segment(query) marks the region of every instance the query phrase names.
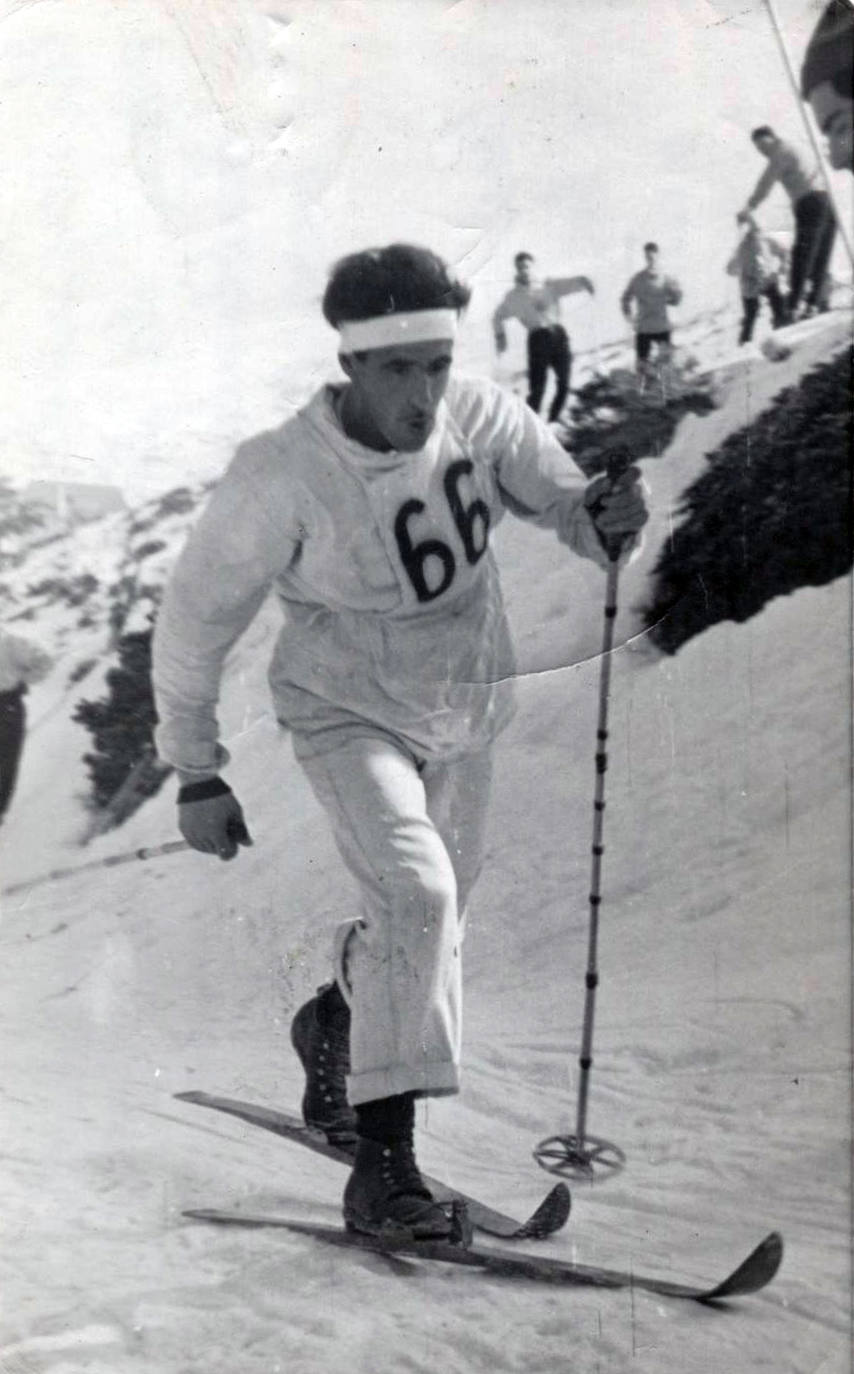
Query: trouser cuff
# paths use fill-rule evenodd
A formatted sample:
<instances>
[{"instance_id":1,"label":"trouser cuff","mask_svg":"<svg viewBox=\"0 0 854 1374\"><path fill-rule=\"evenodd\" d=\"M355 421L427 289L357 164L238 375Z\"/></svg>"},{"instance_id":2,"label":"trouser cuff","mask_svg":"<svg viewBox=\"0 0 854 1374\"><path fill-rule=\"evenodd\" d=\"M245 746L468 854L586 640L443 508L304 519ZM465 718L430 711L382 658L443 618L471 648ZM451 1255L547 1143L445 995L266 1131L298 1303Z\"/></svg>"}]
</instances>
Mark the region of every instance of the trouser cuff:
<instances>
[{"instance_id":1,"label":"trouser cuff","mask_svg":"<svg viewBox=\"0 0 854 1374\"><path fill-rule=\"evenodd\" d=\"M455 1063L439 1062L420 1065L416 1068L402 1063L350 1075L347 1080L347 1097L352 1106L378 1099L390 1097L405 1093L412 1093L418 1097L454 1095L459 1092L460 1084L459 1068Z\"/></svg>"}]
</instances>

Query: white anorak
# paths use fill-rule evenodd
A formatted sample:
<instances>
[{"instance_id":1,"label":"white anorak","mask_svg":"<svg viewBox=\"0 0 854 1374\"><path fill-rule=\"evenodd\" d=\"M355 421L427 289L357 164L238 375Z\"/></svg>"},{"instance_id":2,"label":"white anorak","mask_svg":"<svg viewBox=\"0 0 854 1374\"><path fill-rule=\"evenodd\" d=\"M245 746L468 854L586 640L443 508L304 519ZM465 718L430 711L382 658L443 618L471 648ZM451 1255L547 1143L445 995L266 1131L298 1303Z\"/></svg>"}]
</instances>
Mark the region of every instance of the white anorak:
<instances>
[{"instance_id":1,"label":"white anorak","mask_svg":"<svg viewBox=\"0 0 854 1374\"><path fill-rule=\"evenodd\" d=\"M560 301L562 297L587 288L587 278L575 276L566 278L549 278L540 283L516 283L507 293L493 314L493 330L498 331L505 321L515 317L528 332L553 326L561 323Z\"/></svg>"},{"instance_id":2,"label":"white anorak","mask_svg":"<svg viewBox=\"0 0 854 1374\"><path fill-rule=\"evenodd\" d=\"M484 748L511 718L514 663L500 586L488 535L508 509L556 532L573 551L607 566L607 558L583 501L585 480L553 435L521 401L489 381L451 379L430 440L417 453L377 452L345 436L335 409L340 387L324 386L296 417L240 446L179 559L159 613L154 640L154 682L159 720L157 744L161 757L191 777L218 773L229 757L218 739L216 707L224 658L273 587L286 616L268 672L276 716L298 736L303 757L325 752L340 727L362 721L398 736L418 760L451 760Z\"/></svg>"}]
</instances>

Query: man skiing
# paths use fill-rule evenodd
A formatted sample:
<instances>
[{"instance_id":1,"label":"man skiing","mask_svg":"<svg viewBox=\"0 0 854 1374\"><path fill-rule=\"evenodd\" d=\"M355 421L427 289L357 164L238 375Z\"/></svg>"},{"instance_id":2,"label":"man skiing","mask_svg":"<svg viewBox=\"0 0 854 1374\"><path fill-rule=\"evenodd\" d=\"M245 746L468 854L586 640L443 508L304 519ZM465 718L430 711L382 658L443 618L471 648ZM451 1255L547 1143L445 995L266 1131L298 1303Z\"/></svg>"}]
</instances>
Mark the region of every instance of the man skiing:
<instances>
[{"instance_id":1,"label":"man skiing","mask_svg":"<svg viewBox=\"0 0 854 1374\"><path fill-rule=\"evenodd\" d=\"M775 239L761 231L755 219L750 215L741 212L737 221L746 227L735 252L727 265L727 274L738 277L742 297L743 313L738 342L742 344L751 341L762 298L766 299L771 309L774 329L782 326L786 320L785 302L779 287L779 276L786 262L786 252Z\"/></svg>"},{"instance_id":2,"label":"man skiing","mask_svg":"<svg viewBox=\"0 0 854 1374\"><path fill-rule=\"evenodd\" d=\"M560 320L560 301L563 296L581 291L594 294L593 283L585 276L548 278L541 282L533 280L533 255L521 251L514 259L515 273L514 285L505 296L493 314L493 326L496 348L499 354L508 348L504 322L515 317L527 331L528 390L527 404L539 415L549 369L553 371L555 378L555 390L548 413L549 423L560 419L568 395L572 357L568 334Z\"/></svg>"},{"instance_id":3,"label":"man skiing","mask_svg":"<svg viewBox=\"0 0 854 1374\"><path fill-rule=\"evenodd\" d=\"M821 131L827 139L830 164L835 168L854 172L854 98L852 94L852 77L854 73L854 8L849 0L830 0L813 32L804 57L801 74L801 93L804 100L808 101Z\"/></svg>"},{"instance_id":4,"label":"man skiing","mask_svg":"<svg viewBox=\"0 0 854 1374\"><path fill-rule=\"evenodd\" d=\"M242 446L212 496L174 571L158 617L153 648L159 751L179 771L179 828L192 847L228 859L250 841L240 804L219 776L229 757L217 738L215 710L224 658L274 585L286 614L269 672L277 719L291 731L294 750L327 814L342 858L359 888L360 908L335 934L334 979L295 1014L291 1038L306 1072L304 1119L354 1154L343 1202L347 1227L376 1234L386 1225L406 1227L415 1237L448 1237L453 1223L423 1183L414 1154L415 1099L459 1091L461 978L460 947L466 902L482 862L493 741L511 718L513 659L490 533L506 509L551 529L575 552L607 566L606 544L622 543L626 557L647 517L635 471L586 484L561 446L530 409L489 381L451 378L455 334L469 292L428 249L396 244L347 256L334 267L323 298L323 315L339 335L338 349L346 383L325 385L292 420Z\"/></svg>"},{"instance_id":5,"label":"man skiing","mask_svg":"<svg viewBox=\"0 0 854 1374\"><path fill-rule=\"evenodd\" d=\"M632 276L621 298L621 307L625 318L634 325L636 336L636 351L637 371L642 390L655 372L650 363L653 345L656 351L656 361L666 363L670 361L672 328L669 316L669 307L678 305L682 298L682 290L675 278L661 274L659 267L659 245L651 240L644 245L645 267Z\"/></svg>"},{"instance_id":6,"label":"man skiing","mask_svg":"<svg viewBox=\"0 0 854 1374\"><path fill-rule=\"evenodd\" d=\"M789 286L786 308L788 321L795 319L806 288L806 313L810 314L824 307L824 287L835 235L835 221L827 193L815 187L814 173L806 170L797 152L780 138L770 126L762 125L753 130L751 137L755 147L768 163L741 213L748 214L760 206L779 180L791 201L795 222L795 237L791 252Z\"/></svg>"}]
</instances>

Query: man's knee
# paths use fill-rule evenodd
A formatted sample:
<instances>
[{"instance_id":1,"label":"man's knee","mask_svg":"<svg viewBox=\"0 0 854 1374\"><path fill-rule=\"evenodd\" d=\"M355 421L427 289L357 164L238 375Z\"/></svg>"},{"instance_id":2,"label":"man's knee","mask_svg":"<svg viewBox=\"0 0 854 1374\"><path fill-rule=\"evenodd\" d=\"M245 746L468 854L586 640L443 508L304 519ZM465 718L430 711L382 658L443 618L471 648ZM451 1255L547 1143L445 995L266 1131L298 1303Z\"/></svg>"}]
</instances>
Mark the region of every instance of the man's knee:
<instances>
[{"instance_id":1,"label":"man's knee","mask_svg":"<svg viewBox=\"0 0 854 1374\"><path fill-rule=\"evenodd\" d=\"M414 916L421 920L425 928L431 927L438 928L450 920L456 920L458 899L456 879L450 861L446 860L443 864L431 865L428 870L397 872L386 885L392 905L406 916Z\"/></svg>"}]
</instances>

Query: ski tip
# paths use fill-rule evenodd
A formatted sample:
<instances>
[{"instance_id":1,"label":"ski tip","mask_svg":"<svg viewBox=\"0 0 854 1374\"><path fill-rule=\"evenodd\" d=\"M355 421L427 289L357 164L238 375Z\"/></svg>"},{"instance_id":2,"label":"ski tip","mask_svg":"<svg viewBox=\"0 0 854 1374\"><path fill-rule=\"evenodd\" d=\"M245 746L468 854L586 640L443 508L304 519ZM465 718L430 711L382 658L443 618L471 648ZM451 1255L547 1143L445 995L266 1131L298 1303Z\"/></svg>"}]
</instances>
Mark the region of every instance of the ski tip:
<instances>
[{"instance_id":1,"label":"ski tip","mask_svg":"<svg viewBox=\"0 0 854 1374\"><path fill-rule=\"evenodd\" d=\"M198 1090L189 1090L173 1094L174 1100L196 1103L202 1103L206 1100L208 1096L205 1092Z\"/></svg>"},{"instance_id":2,"label":"ski tip","mask_svg":"<svg viewBox=\"0 0 854 1374\"><path fill-rule=\"evenodd\" d=\"M571 1195L566 1183L559 1182L546 1196L532 1215L516 1233L517 1237L534 1239L547 1237L562 1228L568 1220L571 1209Z\"/></svg>"},{"instance_id":3,"label":"ski tip","mask_svg":"<svg viewBox=\"0 0 854 1374\"><path fill-rule=\"evenodd\" d=\"M780 1232L776 1231L771 1231L760 1244L757 1248L757 1251L763 1251L769 1254L773 1254L778 1256L778 1264L782 1260L784 1245L783 1238Z\"/></svg>"},{"instance_id":4,"label":"ski tip","mask_svg":"<svg viewBox=\"0 0 854 1374\"><path fill-rule=\"evenodd\" d=\"M783 1237L779 1232L773 1231L767 1235L735 1271L716 1288L706 1295L704 1300L713 1302L732 1296L746 1295L758 1291L766 1286L775 1276L782 1262L784 1251Z\"/></svg>"},{"instance_id":5,"label":"ski tip","mask_svg":"<svg viewBox=\"0 0 854 1374\"><path fill-rule=\"evenodd\" d=\"M781 1233L777 1231L772 1231L758 1245L750 1258L754 1260L757 1268L763 1270L766 1283L775 1276L782 1262L784 1254L784 1242Z\"/></svg>"}]
</instances>

